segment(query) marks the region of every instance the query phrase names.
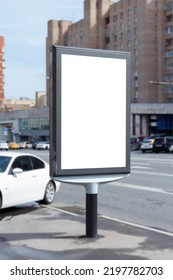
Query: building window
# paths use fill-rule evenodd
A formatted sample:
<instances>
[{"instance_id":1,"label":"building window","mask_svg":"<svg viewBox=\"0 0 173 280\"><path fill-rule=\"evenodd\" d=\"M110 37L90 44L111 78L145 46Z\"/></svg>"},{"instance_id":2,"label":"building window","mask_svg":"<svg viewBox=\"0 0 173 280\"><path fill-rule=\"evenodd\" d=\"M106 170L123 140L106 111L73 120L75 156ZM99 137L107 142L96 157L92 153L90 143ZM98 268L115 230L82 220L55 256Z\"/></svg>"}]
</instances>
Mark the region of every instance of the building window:
<instances>
[{"instance_id":1,"label":"building window","mask_svg":"<svg viewBox=\"0 0 173 280\"><path fill-rule=\"evenodd\" d=\"M138 79L135 79L134 84L135 88L138 88Z\"/></svg>"},{"instance_id":2,"label":"building window","mask_svg":"<svg viewBox=\"0 0 173 280\"><path fill-rule=\"evenodd\" d=\"M171 25L172 26L167 26L165 30L165 33L168 34L169 34L173 32L173 26Z\"/></svg>"},{"instance_id":3,"label":"building window","mask_svg":"<svg viewBox=\"0 0 173 280\"><path fill-rule=\"evenodd\" d=\"M134 34L137 34L138 32L138 28L136 26L134 29Z\"/></svg>"},{"instance_id":4,"label":"building window","mask_svg":"<svg viewBox=\"0 0 173 280\"><path fill-rule=\"evenodd\" d=\"M111 29L107 28L105 30L105 36L109 36L110 30Z\"/></svg>"},{"instance_id":5,"label":"building window","mask_svg":"<svg viewBox=\"0 0 173 280\"><path fill-rule=\"evenodd\" d=\"M165 92L168 93L173 93L173 85L166 85L165 88Z\"/></svg>"},{"instance_id":6,"label":"building window","mask_svg":"<svg viewBox=\"0 0 173 280\"><path fill-rule=\"evenodd\" d=\"M122 21L120 24L120 29L122 30L124 25Z\"/></svg>"},{"instance_id":7,"label":"building window","mask_svg":"<svg viewBox=\"0 0 173 280\"><path fill-rule=\"evenodd\" d=\"M166 39L165 42L165 46L167 47L172 45L172 38L168 38L170 39Z\"/></svg>"},{"instance_id":8,"label":"building window","mask_svg":"<svg viewBox=\"0 0 173 280\"><path fill-rule=\"evenodd\" d=\"M129 19L127 22L127 26L130 27L131 23Z\"/></svg>"},{"instance_id":9,"label":"building window","mask_svg":"<svg viewBox=\"0 0 173 280\"><path fill-rule=\"evenodd\" d=\"M135 66L139 65L138 64L138 60L136 58L135 60Z\"/></svg>"},{"instance_id":10,"label":"building window","mask_svg":"<svg viewBox=\"0 0 173 280\"><path fill-rule=\"evenodd\" d=\"M134 55L138 55L138 49L134 49Z\"/></svg>"},{"instance_id":11,"label":"building window","mask_svg":"<svg viewBox=\"0 0 173 280\"><path fill-rule=\"evenodd\" d=\"M171 22L173 17L172 16L172 12L171 14L167 14L166 17L167 22Z\"/></svg>"},{"instance_id":12,"label":"building window","mask_svg":"<svg viewBox=\"0 0 173 280\"><path fill-rule=\"evenodd\" d=\"M131 15L131 11L132 10L128 9L127 14L129 17Z\"/></svg>"},{"instance_id":13,"label":"building window","mask_svg":"<svg viewBox=\"0 0 173 280\"><path fill-rule=\"evenodd\" d=\"M168 2L170 3L165 4L165 11L172 10L172 2Z\"/></svg>"},{"instance_id":14,"label":"building window","mask_svg":"<svg viewBox=\"0 0 173 280\"><path fill-rule=\"evenodd\" d=\"M123 40L123 33L120 33L120 39Z\"/></svg>"},{"instance_id":15,"label":"building window","mask_svg":"<svg viewBox=\"0 0 173 280\"><path fill-rule=\"evenodd\" d=\"M134 19L134 23L137 24L138 22L138 18L136 16Z\"/></svg>"},{"instance_id":16,"label":"building window","mask_svg":"<svg viewBox=\"0 0 173 280\"><path fill-rule=\"evenodd\" d=\"M131 35L131 31L129 29L127 32L127 36L130 37Z\"/></svg>"},{"instance_id":17,"label":"building window","mask_svg":"<svg viewBox=\"0 0 173 280\"><path fill-rule=\"evenodd\" d=\"M138 45L138 39L136 37L134 40L134 44L137 45Z\"/></svg>"},{"instance_id":18,"label":"building window","mask_svg":"<svg viewBox=\"0 0 173 280\"><path fill-rule=\"evenodd\" d=\"M113 22L116 22L117 20L117 15L114 15L113 18Z\"/></svg>"},{"instance_id":19,"label":"building window","mask_svg":"<svg viewBox=\"0 0 173 280\"><path fill-rule=\"evenodd\" d=\"M117 39L117 35L113 35L114 40L116 43Z\"/></svg>"},{"instance_id":20,"label":"building window","mask_svg":"<svg viewBox=\"0 0 173 280\"><path fill-rule=\"evenodd\" d=\"M135 70L134 72L134 76L135 78L138 77L138 70Z\"/></svg>"},{"instance_id":21,"label":"building window","mask_svg":"<svg viewBox=\"0 0 173 280\"><path fill-rule=\"evenodd\" d=\"M123 12L121 12L120 15L120 19L123 19Z\"/></svg>"},{"instance_id":22,"label":"building window","mask_svg":"<svg viewBox=\"0 0 173 280\"><path fill-rule=\"evenodd\" d=\"M165 66L166 66L166 69L173 69L173 62L167 62Z\"/></svg>"},{"instance_id":23,"label":"building window","mask_svg":"<svg viewBox=\"0 0 173 280\"><path fill-rule=\"evenodd\" d=\"M116 33L116 25L114 25L113 28L113 32Z\"/></svg>"},{"instance_id":24,"label":"building window","mask_svg":"<svg viewBox=\"0 0 173 280\"><path fill-rule=\"evenodd\" d=\"M105 19L105 25L108 25L110 23L110 19L111 18L107 17Z\"/></svg>"},{"instance_id":25,"label":"building window","mask_svg":"<svg viewBox=\"0 0 173 280\"><path fill-rule=\"evenodd\" d=\"M135 89L135 101L138 97L138 89Z\"/></svg>"},{"instance_id":26,"label":"building window","mask_svg":"<svg viewBox=\"0 0 173 280\"><path fill-rule=\"evenodd\" d=\"M80 39L84 38L82 37L84 36L83 31L80 31Z\"/></svg>"},{"instance_id":27,"label":"building window","mask_svg":"<svg viewBox=\"0 0 173 280\"><path fill-rule=\"evenodd\" d=\"M105 39L105 43L106 45L110 43L110 37L106 37Z\"/></svg>"},{"instance_id":28,"label":"building window","mask_svg":"<svg viewBox=\"0 0 173 280\"><path fill-rule=\"evenodd\" d=\"M168 81L172 81L173 79L173 74L168 74L165 76L165 80Z\"/></svg>"},{"instance_id":29,"label":"building window","mask_svg":"<svg viewBox=\"0 0 173 280\"><path fill-rule=\"evenodd\" d=\"M165 52L165 57L168 58L173 57L173 50L169 50Z\"/></svg>"},{"instance_id":30,"label":"building window","mask_svg":"<svg viewBox=\"0 0 173 280\"><path fill-rule=\"evenodd\" d=\"M132 41L128 40L127 45L129 47L131 47L131 42Z\"/></svg>"},{"instance_id":31,"label":"building window","mask_svg":"<svg viewBox=\"0 0 173 280\"><path fill-rule=\"evenodd\" d=\"M49 118L30 118L28 119L20 119L19 122L19 129L20 131L31 130L48 130L49 128Z\"/></svg>"}]
</instances>

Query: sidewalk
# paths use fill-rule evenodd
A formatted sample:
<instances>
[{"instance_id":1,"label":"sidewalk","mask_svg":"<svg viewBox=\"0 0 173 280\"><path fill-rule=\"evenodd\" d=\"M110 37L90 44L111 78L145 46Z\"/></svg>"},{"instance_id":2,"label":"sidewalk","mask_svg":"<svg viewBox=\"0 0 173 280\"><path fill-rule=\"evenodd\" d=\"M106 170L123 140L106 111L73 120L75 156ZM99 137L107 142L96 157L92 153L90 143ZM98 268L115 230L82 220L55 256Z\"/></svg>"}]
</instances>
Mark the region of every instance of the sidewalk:
<instances>
[{"instance_id":1,"label":"sidewalk","mask_svg":"<svg viewBox=\"0 0 173 280\"><path fill-rule=\"evenodd\" d=\"M161 233L154 232L111 220L98 216L98 234L97 238L85 238L85 214L75 214L61 211L52 207L42 207L35 205L34 207L22 208L15 208L11 211L7 211L1 210L0 215L0 260L24 260L28 259L49 260L99 260L130 260L151 259L155 260L160 259L164 260L173 259L173 236L169 236Z\"/></svg>"}]
</instances>

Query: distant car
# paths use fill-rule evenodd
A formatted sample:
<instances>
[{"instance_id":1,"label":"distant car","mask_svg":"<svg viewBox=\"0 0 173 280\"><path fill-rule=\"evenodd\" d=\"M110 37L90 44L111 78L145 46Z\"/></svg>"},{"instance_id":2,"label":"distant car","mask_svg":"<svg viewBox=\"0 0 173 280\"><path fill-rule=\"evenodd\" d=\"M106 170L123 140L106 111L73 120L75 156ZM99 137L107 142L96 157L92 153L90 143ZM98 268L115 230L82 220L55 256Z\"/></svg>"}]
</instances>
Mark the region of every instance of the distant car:
<instances>
[{"instance_id":1,"label":"distant car","mask_svg":"<svg viewBox=\"0 0 173 280\"><path fill-rule=\"evenodd\" d=\"M32 149L36 150L34 149L36 149L36 145L40 142L38 141L34 142L32 144Z\"/></svg>"},{"instance_id":2,"label":"distant car","mask_svg":"<svg viewBox=\"0 0 173 280\"><path fill-rule=\"evenodd\" d=\"M19 149L25 149L27 147L27 143L25 142L20 142L19 145Z\"/></svg>"},{"instance_id":3,"label":"distant car","mask_svg":"<svg viewBox=\"0 0 173 280\"><path fill-rule=\"evenodd\" d=\"M55 194L59 189L60 183L52 181L49 175L49 165L44 161L38 157L30 154L11 152L10 150L8 153L0 152L0 208L5 208L22 204L28 203L34 201L39 201L46 204L49 204L53 202Z\"/></svg>"},{"instance_id":4,"label":"distant car","mask_svg":"<svg viewBox=\"0 0 173 280\"><path fill-rule=\"evenodd\" d=\"M171 145L169 149L169 152L173 153L173 145Z\"/></svg>"},{"instance_id":5,"label":"distant car","mask_svg":"<svg viewBox=\"0 0 173 280\"><path fill-rule=\"evenodd\" d=\"M130 150L132 151L139 150L141 145L141 141L140 141L139 137L136 136L132 136L130 139Z\"/></svg>"},{"instance_id":6,"label":"distant car","mask_svg":"<svg viewBox=\"0 0 173 280\"><path fill-rule=\"evenodd\" d=\"M9 149L12 150L16 150L14 149L18 150L19 148L19 144L14 142L10 142L9 145Z\"/></svg>"},{"instance_id":7,"label":"distant car","mask_svg":"<svg viewBox=\"0 0 173 280\"><path fill-rule=\"evenodd\" d=\"M28 141L27 143L26 141L26 147L27 149L31 149L33 145L33 143Z\"/></svg>"},{"instance_id":8,"label":"distant car","mask_svg":"<svg viewBox=\"0 0 173 280\"><path fill-rule=\"evenodd\" d=\"M144 154L146 151L153 151L153 149L154 139L152 138L145 138L141 144L141 150Z\"/></svg>"},{"instance_id":9,"label":"distant car","mask_svg":"<svg viewBox=\"0 0 173 280\"><path fill-rule=\"evenodd\" d=\"M153 152L157 152L156 153L163 151L164 152L169 152L170 150L171 145L173 145L173 137L171 136L168 136L164 137L156 137L153 145Z\"/></svg>"},{"instance_id":10,"label":"distant car","mask_svg":"<svg viewBox=\"0 0 173 280\"><path fill-rule=\"evenodd\" d=\"M0 150L4 150L8 151L9 150L9 146L7 142L2 140L1 142L0 140Z\"/></svg>"},{"instance_id":11,"label":"distant car","mask_svg":"<svg viewBox=\"0 0 173 280\"><path fill-rule=\"evenodd\" d=\"M47 142L38 142L36 145L36 149L39 149L37 150L42 149L46 150L50 148L50 144Z\"/></svg>"}]
</instances>

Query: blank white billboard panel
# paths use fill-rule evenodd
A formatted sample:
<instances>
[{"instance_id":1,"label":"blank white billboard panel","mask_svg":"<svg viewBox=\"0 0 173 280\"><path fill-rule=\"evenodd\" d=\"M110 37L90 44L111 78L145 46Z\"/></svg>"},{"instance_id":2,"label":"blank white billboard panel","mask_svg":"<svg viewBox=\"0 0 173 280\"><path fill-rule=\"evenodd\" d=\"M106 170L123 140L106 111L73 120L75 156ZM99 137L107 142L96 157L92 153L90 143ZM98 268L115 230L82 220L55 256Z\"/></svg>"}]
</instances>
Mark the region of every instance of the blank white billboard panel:
<instances>
[{"instance_id":1,"label":"blank white billboard panel","mask_svg":"<svg viewBox=\"0 0 173 280\"><path fill-rule=\"evenodd\" d=\"M61 168L66 169L95 168L118 167L125 167L126 163L126 74L126 61L122 59L116 59L101 57L95 57L71 55L62 55L61 90ZM108 69L107 73L104 69Z\"/></svg>"}]
</instances>

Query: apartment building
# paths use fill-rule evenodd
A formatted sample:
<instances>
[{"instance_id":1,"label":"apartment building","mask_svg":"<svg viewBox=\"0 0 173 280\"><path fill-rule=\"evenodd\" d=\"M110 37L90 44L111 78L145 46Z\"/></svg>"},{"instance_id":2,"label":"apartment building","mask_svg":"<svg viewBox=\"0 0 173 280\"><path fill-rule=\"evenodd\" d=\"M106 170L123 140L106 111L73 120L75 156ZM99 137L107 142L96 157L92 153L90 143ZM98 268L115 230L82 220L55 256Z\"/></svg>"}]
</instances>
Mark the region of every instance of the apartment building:
<instances>
[{"instance_id":1,"label":"apartment building","mask_svg":"<svg viewBox=\"0 0 173 280\"><path fill-rule=\"evenodd\" d=\"M4 37L2 36L0 36L0 112L3 108L4 104L3 105L4 97Z\"/></svg>"},{"instance_id":2,"label":"apartment building","mask_svg":"<svg viewBox=\"0 0 173 280\"><path fill-rule=\"evenodd\" d=\"M50 55L51 45L55 44L60 45L77 47L127 51L131 53L131 102L136 105L131 107L136 109L131 117L132 133L137 135L144 134L164 132L168 134L173 134L173 116L166 113L166 107L168 103L173 107L173 1L167 0L121 0L117 2L109 0L84 0L84 18L79 21L74 23L70 21L58 20L50 20L48 24L47 49L47 77L49 77L51 68ZM161 110L152 111L146 107L146 103L158 104L162 104L163 111ZM50 89L49 80L47 80L47 90L48 96ZM152 107L157 109L157 106Z\"/></svg>"}]
</instances>

